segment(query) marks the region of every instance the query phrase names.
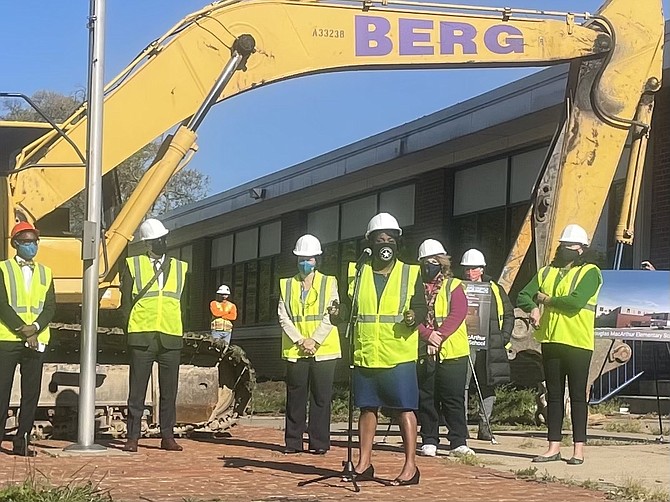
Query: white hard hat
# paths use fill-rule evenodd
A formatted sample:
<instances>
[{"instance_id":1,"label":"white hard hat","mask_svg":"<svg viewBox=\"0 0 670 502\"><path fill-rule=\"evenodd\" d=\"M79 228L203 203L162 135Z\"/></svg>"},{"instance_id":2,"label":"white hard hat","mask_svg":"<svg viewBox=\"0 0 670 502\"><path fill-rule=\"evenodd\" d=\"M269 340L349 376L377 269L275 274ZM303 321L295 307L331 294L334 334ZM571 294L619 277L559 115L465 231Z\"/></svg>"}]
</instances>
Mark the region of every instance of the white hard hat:
<instances>
[{"instance_id":1,"label":"white hard hat","mask_svg":"<svg viewBox=\"0 0 670 502\"><path fill-rule=\"evenodd\" d=\"M293 253L295 256L310 257L320 255L322 254L322 250L320 241L314 236L310 234L302 235L297 241Z\"/></svg>"},{"instance_id":2,"label":"white hard hat","mask_svg":"<svg viewBox=\"0 0 670 502\"><path fill-rule=\"evenodd\" d=\"M486 266L486 262L483 253L476 249L468 249L463 255L461 260L460 265L467 267L482 267Z\"/></svg>"},{"instance_id":3,"label":"white hard hat","mask_svg":"<svg viewBox=\"0 0 670 502\"><path fill-rule=\"evenodd\" d=\"M216 292L218 294L225 294L229 295L231 294L230 289L227 285L221 285Z\"/></svg>"},{"instance_id":4,"label":"white hard hat","mask_svg":"<svg viewBox=\"0 0 670 502\"><path fill-rule=\"evenodd\" d=\"M144 241L149 240L157 239L166 235L170 232L165 227L162 222L157 219L153 218L149 218L144 221L141 225L139 229L140 240Z\"/></svg>"},{"instance_id":5,"label":"white hard hat","mask_svg":"<svg viewBox=\"0 0 670 502\"><path fill-rule=\"evenodd\" d=\"M566 243L578 243L584 246L589 246L589 241L587 233L582 227L576 224L570 224L565 227L559 239L559 242Z\"/></svg>"},{"instance_id":6,"label":"white hard hat","mask_svg":"<svg viewBox=\"0 0 670 502\"><path fill-rule=\"evenodd\" d=\"M380 213L376 215L369 221L366 232L365 236L366 240L372 232L379 230L393 230L398 231L401 236L402 234L402 230L399 225L395 217L388 213Z\"/></svg>"},{"instance_id":7,"label":"white hard hat","mask_svg":"<svg viewBox=\"0 0 670 502\"><path fill-rule=\"evenodd\" d=\"M445 249L442 244L438 241L434 239L428 239L423 241L419 247L418 254L418 258L419 260L427 257L442 254L446 255L447 253Z\"/></svg>"}]
</instances>

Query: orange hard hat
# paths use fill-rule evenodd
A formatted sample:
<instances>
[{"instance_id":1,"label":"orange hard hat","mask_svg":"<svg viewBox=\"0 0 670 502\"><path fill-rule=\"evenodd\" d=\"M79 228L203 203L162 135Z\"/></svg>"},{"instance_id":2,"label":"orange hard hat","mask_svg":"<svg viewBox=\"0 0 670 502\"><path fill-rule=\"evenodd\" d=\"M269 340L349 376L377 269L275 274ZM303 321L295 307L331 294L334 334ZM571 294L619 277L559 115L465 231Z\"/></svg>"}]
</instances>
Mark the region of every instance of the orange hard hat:
<instances>
[{"instance_id":1,"label":"orange hard hat","mask_svg":"<svg viewBox=\"0 0 670 502\"><path fill-rule=\"evenodd\" d=\"M27 231L34 231L39 237L39 232L32 224L28 222L23 221L16 224L13 228L11 232L11 238L13 239L17 235L22 232Z\"/></svg>"}]
</instances>

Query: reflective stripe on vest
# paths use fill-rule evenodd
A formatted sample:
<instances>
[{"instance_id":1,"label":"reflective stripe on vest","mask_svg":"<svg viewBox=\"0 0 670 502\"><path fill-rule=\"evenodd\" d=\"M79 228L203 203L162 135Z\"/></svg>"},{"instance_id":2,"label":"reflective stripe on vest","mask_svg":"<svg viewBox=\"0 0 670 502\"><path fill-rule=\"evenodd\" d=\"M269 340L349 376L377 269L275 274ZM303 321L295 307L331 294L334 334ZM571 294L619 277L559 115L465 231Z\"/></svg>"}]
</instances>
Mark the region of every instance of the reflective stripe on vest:
<instances>
[{"instance_id":1,"label":"reflective stripe on vest","mask_svg":"<svg viewBox=\"0 0 670 502\"><path fill-rule=\"evenodd\" d=\"M308 291L304 303L302 297L302 283L298 275L280 280L280 291L287 314L300 333L307 338L311 338L316 330L320 325L327 310L330 293L333 289L337 289L337 282L335 277L325 275L315 270L312 286ZM334 325L316 352L314 356L341 356L339 333ZM301 352L287 334L282 333L282 357L286 359L295 359L310 356Z\"/></svg>"},{"instance_id":2,"label":"reflective stripe on vest","mask_svg":"<svg viewBox=\"0 0 670 502\"><path fill-rule=\"evenodd\" d=\"M466 323L465 319L459 326L454 333L452 333L442 345L439 354L441 360L449 359L453 359L469 355L470 349ZM449 314L450 310L452 292L457 288L462 286L462 282L456 278L450 278L443 283L435 301L435 319L437 325L441 325Z\"/></svg>"},{"instance_id":3,"label":"reflective stripe on vest","mask_svg":"<svg viewBox=\"0 0 670 502\"><path fill-rule=\"evenodd\" d=\"M539 290L552 297L558 297L569 296L578 286L585 274L591 270L596 270L600 278L600 284L585 306L576 314L561 313L550 306L545 306L539 329L535 332L535 336L538 341L560 343L590 350L594 350L594 335L595 313L599 291L602 285L602 277L597 265L585 264L568 270L564 276L559 278L560 269L556 267L545 267L538 272Z\"/></svg>"},{"instance_id":4,"label":"reflective stripe on vest","mask_svg":"<svg viewBox=\"0 0 670 502\"><path fill-rule=\"evenodd\" d=\"M407 310L419 276L420 270L418 266L405 264L397 260L388 278L380 300L378 299L372 267L368 264L363 265L361 272L353 363L357 366L382 368L395 366L401 363L417 360L418 344L418 329L407 327L403 321L403 314ZM350 263L348 271L349 287L349 297L353 295L354 279L356 271L355 263Z\"/></svg>"},{"instance_id":5,"label":"reflective stripe on vest","mask_svg":"<svg viewBox=\"0 0 670 502\"><path fill-rule=\"evenodd\" d=\"M165 257L170 260L170 267L168 275L164 280L163 289L159 288L159 280L155 280L147 292L137 300L131 311L128 323L128 333L155 332L176 336L182 336L183 330L181 315L181 297L183 292L188 265L187 263L176 259ZM127 258L126 261L133 280L133 299L155 275L155 270L148 256L142 255Z\"/></svg>"},{"instance_id":6,"label":"reflective stripe on vest","mask_svg":"<svg viewBox=\"0 0 670 502\"><path fill-rule=\"evenodd\" d=\"M25 324L32 324L43 311L46 295L52 283L52 273L50 268L36 262L33 271L30 290L26 292L22 269L14 258L0 262L4 280L4 286L7 293L8 303ZM0 322L0 340L20 342L24 340L5 325ZM41 326L42 331L38 334L38 341L48 345L50 338L50 330L48 326Z\"/></svg>"}]
</instances>

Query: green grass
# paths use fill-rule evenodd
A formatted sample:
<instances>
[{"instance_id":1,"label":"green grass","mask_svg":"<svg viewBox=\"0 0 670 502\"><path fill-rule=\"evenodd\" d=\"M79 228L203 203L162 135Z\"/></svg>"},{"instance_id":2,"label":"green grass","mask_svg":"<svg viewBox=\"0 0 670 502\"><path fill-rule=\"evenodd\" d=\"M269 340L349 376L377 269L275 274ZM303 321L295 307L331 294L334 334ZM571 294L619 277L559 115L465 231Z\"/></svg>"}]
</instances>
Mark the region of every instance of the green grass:
<instances>
[{"instance_id":1,"label":"green grass","mask_svg":"<svg viewBox=\"0 0 670 502\"><path fill-rule=\"evenodd\" d=\"M498 424L517 425L535 425L536 399L537 394L535 390L525 389L517 389L510 385L506 385L496 389L496 401L491 419L492 423Z\"/></svg>"},{"instance_id":2,"label":"green grass","mask_svg":"<svg viewBox=\"0 0 670 502\"><path fill-rule=\"evenodd\" d=\"M618 413L621 407L629 407L629 405L617 398L613 398L606 401L596 405L589 405L589 413L593 414L597 414L610 415L616 413Z\"/></svg>"},{"instance_id":3,"label":"green grass","mask_svg":"<svg viewBox=\"0 0 670 502\"><path fill-rule=\"evenodd\" d=\"M108 492L100 490L96 485L90 482L80 483L69 483L63 486L53 486L45 482L38 482L34 478L27 480L20 484L10 484L0 489L0 502L111 502L112 498Z\"/></svg>"},{"instance_id":4,"label":"green grass","mask_svg":"<svg viewBox=\"0 0 670 502\"><path fill-rule=\"evenodd\" d=\"M622 486L618 486L614 489L609 491L607 495L608 499L617 501L649 502L667 502L670 498L670 493L663 489L658 489L651 490L638 481L631 478L627 478Z\"/></svg>"},{"instance_id":5,"label":"green grass","mask_svg":"<svg viewBox=\"0 0 670 502\"><path fill-rule=\"evenodd\" d=\"M606 423L604 427L605 430L610 432L625 433L642 433L642 425L640 421L629 419L630 420Z\"/></svg>"},{"instance_id":6,"label":"green grass","mask_svg":"<svg viewBox=\"0 0 670 502\"><path fill-rule=\"evenodd\" d=\"M517 478L522 479L528 479L535 480L538 468L532 466L527 468L512 471Z\"/></svg>"},{"instance_id":7,"label":"green grass","mask_svg":"<svg viewBox=\"0 0 670 502\"><path fill-rule=\"evenodd\" d=\"M456 456L449 457L453 462L465 465L477 467L482 467L485 465L478 456L471 454L466 455Z\"/></svg>"},{"instance_id":8,"label":"green grass","mask_svg":"<svg viewBox=\"0 0 670 502\"><path fill-rule=\"evenodd\" d=\"M252 408L254 414L263 415L276 416L285 413L286 405L286 390L284 381L265 381L267 382L258 383L255 388L253 393Z\"/></svg>"}]
</instances>

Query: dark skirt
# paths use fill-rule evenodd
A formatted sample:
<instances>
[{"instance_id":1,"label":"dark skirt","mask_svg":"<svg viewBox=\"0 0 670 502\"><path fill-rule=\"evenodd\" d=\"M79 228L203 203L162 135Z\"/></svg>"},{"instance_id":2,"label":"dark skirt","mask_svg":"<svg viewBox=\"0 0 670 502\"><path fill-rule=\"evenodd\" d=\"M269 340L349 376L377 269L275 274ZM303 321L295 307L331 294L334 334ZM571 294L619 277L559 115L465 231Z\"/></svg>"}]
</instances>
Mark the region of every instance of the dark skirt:
<instances>
[{"instance_id":1,"label":"dark skirt","mask_svg":"<svg viewBox=\"0 0 670 502\"><path fill-rule=\"evenodd\" d=\"M415 362L402 363L390 368L376 368L354 367L353 379L354 404L360 408L385 408L399 410L418 410L418 385Z\"/></svg>"}]
</instances>

